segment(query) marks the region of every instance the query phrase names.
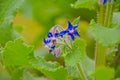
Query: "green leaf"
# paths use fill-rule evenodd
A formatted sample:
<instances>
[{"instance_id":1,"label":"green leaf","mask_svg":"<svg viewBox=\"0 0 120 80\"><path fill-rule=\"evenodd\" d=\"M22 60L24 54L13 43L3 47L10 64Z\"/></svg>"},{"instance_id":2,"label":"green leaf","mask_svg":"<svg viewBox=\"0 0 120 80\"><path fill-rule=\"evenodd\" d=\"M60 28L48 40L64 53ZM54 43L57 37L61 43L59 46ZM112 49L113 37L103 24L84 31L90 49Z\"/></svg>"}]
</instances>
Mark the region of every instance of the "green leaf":
<instances>
[{"instance_id":1,"label":"green leaf","mask_svg":"<svg viewBox=\"0 0 120 80\"><path fill-rule=\"evenodd\" d=\"M85 8L91 10L95 10L97 7L97 0L91 0L93 1L89 0L77 0L72 6L75 8Z\"/></svg>"},{"instance_id":2,"label":"green leaf","mask_svg":"<svg viewBox=\"0 0 120 80\"><path fill-rule=\"evenodd\" d=\"M100 67L95 71L96 72L92 75L95 76L96 80L112 80L114 76L114 69L106 67Z\"/></svg>"},{"instance_id":3,"label":"green leaf","mask_svg":"<svg viewBox=\"0 0 120 80\"><path fill-rule=\"evenodd\" d=\"M79 63L82 67L84 72L85 72L88 77L86 77L90 80L92 79L91 75L94 71L95 67L94 65L95 65L94 61L89 58L90 57L85 56L83 60ZM67 66L67 70L69 74L69 77L72 78L71 80L75 79L73 80L79 80L76 78L79 78L79 74L78 70L76 66L72 67L74 66L70 67L72 66Z\"/></svg>"},{"instance_id":4,"label":"green leaf","mask_svg":"<svg viewBox=\"0 0 120 80\"><path fill-rule=\"evenodd\" d=\"M118 26L113 27L115 28L110 28L104 27L98 24L93 21L92 22L91 20L90 27L92 34L96 41L103 45L107 47L109 47L116 44L120 42L120 34L119 36L120 32L120 27Z\"/></svg>"},{"instance_id":5,"label":"green leaf","mask_svg":"<svg viewBox=\"0 0 120 80\"><path fill-rule=\"evenodd\" d=\"M15 15L15 13L17 10L21 5L24 0L1 0L0 3L0 27L1 25L1 24L9 22Z\"/></svg>"},{"instance_id":6,"label":"green leaf","mask_svg":"<svg viewBox=\"0 0 120 80\"><path fill-rule=\"evenodd\" d=\"M12 24L5 24L4 26L0 26L0 43L3 47L5 44L5 43L11 40L13 40L19 37L20 35L12 28Z\"/></svg>"},{"instance_id":7,"label":"green leaf","mask_svg":"<svg viewBox=\"0 0 120 80\"><path fill-rule=\"evenodd\" d=\"M69 48L69 50L65 50L64 54L65 53L66 54L65 57L65 63L70 66L74 66L78 63L82 61L82 60L85 56L85 50L86 46L85 42L81 39L78 39L73 43L71 51Z\"/></svg>"},{"instance_id":8,"label":"green leaf","mask_svg":"<svg viewBox=\"0 0 120 80\"><path fill-rule=\"evenodd\" d=\"M75 25L79 23L80 21L80 16L78 17L73 21L72 22L73 25Z\"/></svg>"},{"instance_id":9,"label":"green leaf","mask_svg":"<svg viewBox=\"0 0 120 80\"><path fill-rule=\"evenodd\" d=\"M113 23L120 25L120 12L115 12L113 15Z\"/></svg>"},{"instance_id":10,"label":"green leaf","mask_svg":"<svg viewBox=\"0 0 120 80\"><path fill-rule=\"evenodd\" d=\"M18 35L12 27L12 26L11 22L13 17L15 16L15 13L20 6L22 4L23 0L0 0L0 36L1 34L0 39L0 43L3 47L5 44L5 43L11 40L17 39L15 38L20 36L18 36Z\"/></svg>"},{"instance_id":11,"label":"green leaf","mask_svg":"<svg viewBox=\"0 0 120 80\"><path fill-rule=\"evenodd\" d=\"M11 79L12 80L21 80L22 76L23 76L24 70L23 68L19 69L20 68L16 69L15 69L12 74Z\"/></svg>"},{"instance_id":12,"label":"green leaf","mask_svg":"<svg viewBox=\"0 0 120 80\"><path fill-rule=\"evenodd\" d=\"M24 72L22 79L23 80L35 80L35 79L32 74L28 73L29 72Z\"/></svg>"},{"instance_id":13,"label":"green leaf","mask_svg":"<svg viewBox=\"0 0 120 80\"><path fill-rule=\"evenodd\" d=\"M89 77L91 74L91 72L92 74L95 68L94 64L95 66L95 62L87 56L86 55L82 61L81 60L81 65L82 65L85 72L85 74L86 72Z\"/></svg>"},{"instance_id":14,"label":"green leaf","mask_svg":"<svg viewBox=\"0 0 120 80\"><path fill-rule=\"evenodd\" d=\"M44 74L50 78L54 80L66 80L67 76L67 72L66 69L61 66L57 63L53 62L47 62L43 59L39 57L40 58L36 58L38 59L32 61L31 63L32 67L40 71Z\"/></svg>"},{"instance_id":15,"label":"green leaf","mask_svg":"<svg viewBox=\"0 0 120 80\"><path fill-rule=\"evenodd\" d=\"M23 39L16 39L14 42L12 41L7 42L5 47L2 52L3 60L4 64L7 66L15 66L24 65L28 65L30 56L33 51L33 47L32 46L28 46L21 40Z\"/></svg>"},{"instance_id":16,"label":"green leaf","mask_svg":"<svg viewBox=\"0 0 120 80\"><path fill-rule=\"evenodd\" d=\"M32 74L30 74L30 72L28 71L29 70L28 68L25 69L25 68L18 68L14 70L11 77L11 80L35 80L34 76ZM28 70L27 69L28 69Z\"/></svg>"}]
</instances>

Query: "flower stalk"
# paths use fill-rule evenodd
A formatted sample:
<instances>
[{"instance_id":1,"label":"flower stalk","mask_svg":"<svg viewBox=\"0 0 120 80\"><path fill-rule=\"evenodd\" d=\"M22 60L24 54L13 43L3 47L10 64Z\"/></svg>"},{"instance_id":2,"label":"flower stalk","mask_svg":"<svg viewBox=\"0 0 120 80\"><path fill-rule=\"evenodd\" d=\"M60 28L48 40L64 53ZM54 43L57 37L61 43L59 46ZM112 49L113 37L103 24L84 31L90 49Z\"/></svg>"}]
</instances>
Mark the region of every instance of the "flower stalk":
<instances>
[{"instance_id":1,"label":"flower stalk","mask_svg":"<svg viewBox=\"0 0 120 80\"><path fill-rule=\"evenodd\" d=\"M103 4L100 4L99 7L100 8L98 12L99 12L98 15L99 13L97 21L98 23L99 24L100 24L106 27L110 27L112 21L113 9L113 3L116 1L114 0L103 0ZM95 67L98 68L100 66L106 66L106 57L108 50L108 48L97 42L96 43L95 58L95 64L96 62ZM98 1L100 2L101 0Z\"/></svg>"},{"instance_id":2,"label":"flower stalk","mask_svg":"<svg viewBox=\"0 0 120 80\"><path fill-rule=\"evenodd\" d=\"M87 80L87 78L85 74L81 65L79 64L77 64L77 67L79 71L80 75L82 79L83 80Z\"/></svg>"}]
</instances>

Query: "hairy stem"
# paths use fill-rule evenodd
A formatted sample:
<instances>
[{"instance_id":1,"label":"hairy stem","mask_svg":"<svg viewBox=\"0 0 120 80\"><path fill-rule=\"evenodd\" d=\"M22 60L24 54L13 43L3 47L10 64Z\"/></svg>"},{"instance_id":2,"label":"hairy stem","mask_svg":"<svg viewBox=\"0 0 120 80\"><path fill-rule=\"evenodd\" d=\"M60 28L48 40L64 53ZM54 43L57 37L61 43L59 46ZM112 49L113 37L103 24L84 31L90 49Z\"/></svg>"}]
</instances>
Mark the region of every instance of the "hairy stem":
<instances>
[{"instance_id":1,"label":"hairy stem","mask_svg":"<svg viewBox=\"0 0 120 80\"><path fill-rule=\"evenodd\" d=\"M112 1L112 2L108 2L107 5L104 5L105 10L103 9L103 5L100 5L100 8L98 12L99 12L99 15L103 15L104 16L99 16L97 17L101 17L103 18L98 18L98 23L106 27L110 27L110 25L112 21L113 8L113 4L112 4L113 0ZM96 65L95 64L96 68L100 66L106 66L106 56L108 52L108 48L107 48L101 44L97 42L96 43L95 57ZM102 13L106 12L105 13L105 14Z\"/></svg>"},{"instance_id":2,"label":"hairy stem","mask_svg":"<svg viewBox=\"0 0 120 80\"><path fill-rule=\"evenodd\" d=\"M95 62L96 68L100 66L106 66L106 58L107 48L96 42L96 47L95 58L96 64Z\"/></svg>"},{"instance_id":3,"label":"hairy stem","mask_svg":"<svg viewBox=\"0 0 120 80\"><path fill-rule=\"evenodd\" d=\"M106 11L105 15L104 26L108 27L109 20L110 14L110 10L111 4L109 3L107 3Z\"/></svg>"},{"instance_id":4,"label":"hairy stem","mask_svg":"<svg viewBox=\"0 0 120 80\"><path fill-rule=\"evenodd\" d=\"M97 42L96 41L95 55L95 64L96 62L95 66L96 68L100 66L105 66L106 64L106 55L107 49L103 46ZM104 18L105 14L104 14L106 6L107 5L100 4L99 7L98 13L97 17L98 15L97 21L98 23L104 26Z\"/></svg>"},{"instance_id":5,"label":"hairy stem","mask_svg":"<svg viewBox=\"0 0 120 80\"><path fill-rule=\"evenodd\" d=\"M103 24L104 23L103 19L104 21L104 17L105 5L101 4L100 4L97 15L97 21L99 24Z\"/></svg>"},{"instance_id":6,"label":"hairy stem","mask_svg":"<svg viewBox=\"0 0 120 80\"><path fill-rule=\"evenodd\" d=\"M113 13L113 9L114 5L113 6L113 2L112 0L110 7L109 17L108 21L108 25L107 25L109 28L112 22Z\"/></svg>"},{"instance_id":7,"label":"hairy stem","mask_svg":"<svg viewBox=\"0 0 120 80\"><path fill-rule=\"evenodd\" d=\"M77 64L77 67L79 71L80 75L82 79L83 80L87 80L87 78L85 74L81 65L79 64Z\"/></svg>"}]
</instances>

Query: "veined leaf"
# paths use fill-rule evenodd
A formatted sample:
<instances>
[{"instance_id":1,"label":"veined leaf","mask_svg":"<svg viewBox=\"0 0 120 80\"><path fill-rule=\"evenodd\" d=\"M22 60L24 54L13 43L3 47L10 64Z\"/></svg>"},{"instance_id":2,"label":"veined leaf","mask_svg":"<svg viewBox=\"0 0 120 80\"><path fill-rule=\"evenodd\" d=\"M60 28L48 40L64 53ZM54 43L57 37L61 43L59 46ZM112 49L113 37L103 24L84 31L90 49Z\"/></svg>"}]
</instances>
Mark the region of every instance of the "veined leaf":
<instances>
[{"instance_id":1,"label":"veined leaf","mask_svg":"<svg viewBox=\"0 0 120 80\"><path fill-rule=\"evenodd\" d=\"M72 6L75 8L86 8L90 10L95 10L97 7L97 0L91 0L93 1L89 0L77 0Z\"/></svg>"},{"instance_id":2,"label":"veined leaf","mask_svg":"<svg viewBox=\"0 0 120 80\"><path fill-rule=\"evenodd\" d=\"M108 47L118 43L120 42L120 34L119 36L120 32L120 27L118 26L113 27L115 28L110 28L104 27L98 24L93 21L91 21L90 27L93 37L94 35L95 40L102 44L103 45Z\"/></svg>"},{"instance_id":3,"label":"veined leaf","mask_svg":"<svg viewBox=\"0 0 120 80\"><path fill-rule=\"evenodd\" d=\"M88 57L87 58L86 51L86 46L85 42L81 39L78 39L73 43L71 51L70 49L65 50L64 53L65 55L64 56L66 65L71 67L75 67L78 63L79 64L83 67L84 72L88 75L86 76L90 76L90 75L94 70L95 69L94 65L94 61L92 60ZM73 71L71 74L70 72L71 76L73 76L73 72L74 73ZM75 74L77 74L76 72Z\"/></svg>"},{"instance_id":4,"label":"veined leaf","mask_svg":"<svg viewBox=\"0 0 120 80\"><path fill-rule=\"evenodd\" d=\"M95 63L95 62L87 56L86 55L82 61L81 60L81 65L82 65L85 72L89 77L91 74L91 72L92 74L95 69L95 65L94 67Z\"/></svg>"},{"instance_id":5,"label":"veined leaf","mask_svg":"<svg viewBox=\"0 0 120 80\"><path fill-rule=\"evenodd\" d=\"M98 67L100 68L96 69L95 73L92 75L95 76L96 80L111 80L114 76L114 69L106 67Z\"/></svg>"},{"instance_id":6,"label":"veined leaf","mask_svg":"<svg viewBox=\"0 0 120 80\"><path fill-rule=\"evenodd\" d=\"M11 40L17 39L15 38L19 36L15 34L17 34L17 32L15 32L15 31L12 27L12 22L11 24L12 19L15 15L15 13L20 6L24 0L0 0L0 43L3 47L5 44L5 43Z\"/></svg>"},{"instance_id":7,"label":"veined leaf","mask_svg":"<svg viewBox=\"0 0 120 80\"><path fill-rule=\"evenodd\" d=\"M120 25L120 12L117 12L113 14L113 23Z\"/></svg>"},{"instance_id":8,"label":"veined leaf","mask_svg":"<svg viewBox=\"0 0 120 80\"><path fill-rule=\"evenodd\" d=\"M5 47L2 52L3 61L6 66L15 66L24 65L28 65L29 64L29 60L30 56L33 51L33 47L32 46L28 46L21 40L23 39L16 39L14 42L12 41L7 42Z\"/></svg>"},{"instance_id":9,"label":"veined leaf","mask_svg":"<svg viewBox=\"0 0 120 80\"><path fill-rule=\"evenodd\" d=\"M27 72L25 72L24 71L22 80L35 80L34 76Z\"/></svg>"},{"instance_id":10,"label":"veined leaf","mask_svg":"<svg viewBox=\"0 0 120 80\"><path fill-rule=\"evenodd\" d=\"M83 60L79 63L82 67L84 72L85 72L88 77L89 80L92 80L91 74L94 72L95 67L94 64L95 66L93 59L92 61L89 57L85 56ZM74 79L77 80L79 79L79 74L78 70L76 66L72 67L74 66L70 67L72 66L67 66L68 74L69 72L69 77L72 77L73 79L70 79L73 80ZM77 78L78 78L78 79L77 79Z\"/></svg>"},{"instance_id":11,"label":"veined leaf","mask_svg":"<svg viewBox=\"0 0 120 80\"><path fill-rule=\"evenodd\" d=\"M67 72L66 69L61 66L57 63L51 62L47 62L43 59L41 58L37 58L37 59L32 61L31 63L32 67L40 71L50 78L54 80L66 80L67 76Z\"/></svg>"},{"instance_id":12,"label":"veined leaf","mask_svg":"<svg viewBox=\"0 0 120 80\"><path fill-rule=\"evenodd\" d=\"M11 79L12 80L21 80L22 77L24 72L24 69L21 69L17 68L19 69L15 69L12 74Z\"/></svg>"},{"instance_id":13,"label":"veined leaf","mask_svg":"<svg viewBox=\"0 0 120 80\"><path fill-rule=\"evenodd\" d=\"M78 24L80 21L80 16L76 18L72 23L74 25Z\"/></svg>"},{"instance_id":14,"label":"veined leaf","mask_svg":"<svg viewBox=\"0 0 120 80\"><path fill-rule=\"evenodd\" d=\"M1 24L6 23L8 23L13 17L14 16L16 15L14 14L20 6L24 0L1 0L0 3L0 27L1 25Z\"/></svg>"},{"instance_id":15,"label":"veined leaf","mask_svg":"<svg viewBox=\"0 0 120 80\"><path fill-rule=\"evenodd\" d=\"M20 35L12 28L12 24L5 24L4 26L0 26L0 43L3 47L5 44L5 43L11 40L13 40L19 37Z\"/></svg>"},{"instance_id":16,"label":"veined leaf","mask_svg":"<svg viewBox=\"0 0 120 80\"><path fill-rule=\"evenodd\" d=\"M24 68L18 68L14 70L11 77L11 80L35 80L35 78L32 74L28 73L30 72L28 71Z\"/></svg>"},{"instance_id":17,"label":"veined leaf","mask_svg":"<svg viewBox=\"0 0 120 80\"><path fill-rule=\"evenodd\" d=\"M78 39L73 43L72 48L71 50L65 50L64 54L65 52L66 56L65 54L65 60L66 64L70 66L74 66L78 63L82 61L82 60L85 56L85 49L86 45L84 41L82 39Z\"/></svg>"}]
</instances>

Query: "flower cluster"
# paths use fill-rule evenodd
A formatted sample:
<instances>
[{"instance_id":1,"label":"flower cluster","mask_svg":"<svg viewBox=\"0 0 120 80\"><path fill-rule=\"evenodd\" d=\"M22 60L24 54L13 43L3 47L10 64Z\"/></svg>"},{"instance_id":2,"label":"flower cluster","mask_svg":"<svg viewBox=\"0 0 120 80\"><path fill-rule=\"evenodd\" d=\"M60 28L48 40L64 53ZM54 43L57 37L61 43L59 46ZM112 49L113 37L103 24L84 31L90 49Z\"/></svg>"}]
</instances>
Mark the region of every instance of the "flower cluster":
<instances>
[{"instance_id":1,"label":"flower cluster","mask_svg":"<svg viewBox=\"0 0 120 80\"><path fill-rule=\"evenodd\" d=\"M69 20L68 23L68 28L67 29L63 29L61 26L57 26L59 25L53 27L48 33L47 38L44 39L44 45L48 47L50 53L51 51L54 55L56 57L61 54L61 45L60 47L61 44L65 45L67 41L74 41L75 40L75 36L80 36L80 35L77 30L77 29L79 22L75 25L73 26ZM58 45L60 46L57 46Z\"/></svg>"},{"instance_id":2,"label":"flower cluster","mask_svg":"<svg viewBox=\"0 0 120 80\"><path fill-rule=\"evenodd\" d=\"M111 0L98 0L99 2L99 4L106 4L107 2L111 3L113 1ZM115 2L116 2L116 0L112 0Z\"/></svg>"}]
</instances>

